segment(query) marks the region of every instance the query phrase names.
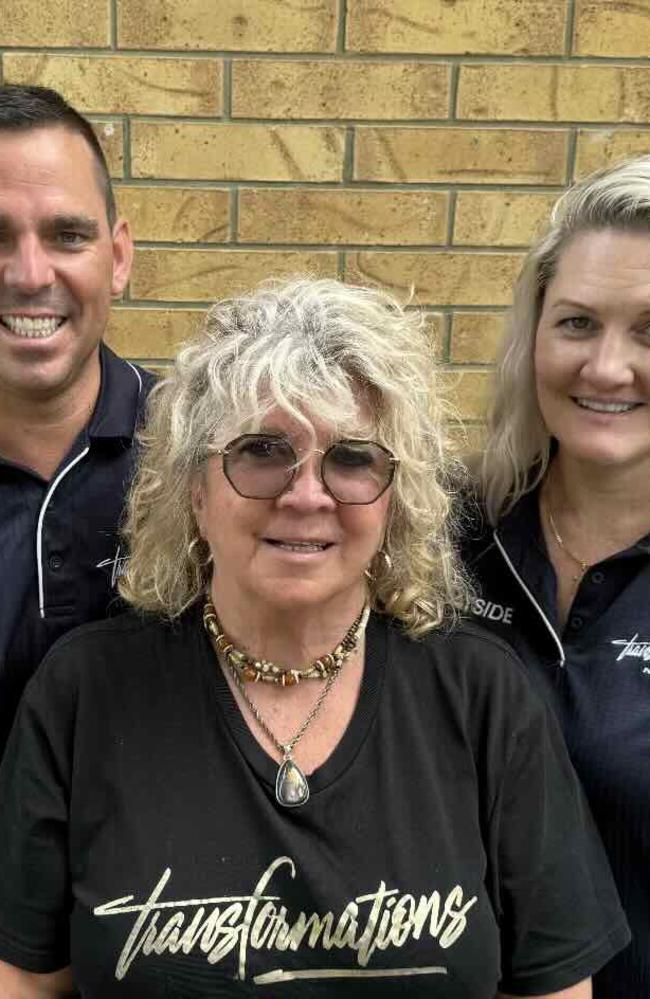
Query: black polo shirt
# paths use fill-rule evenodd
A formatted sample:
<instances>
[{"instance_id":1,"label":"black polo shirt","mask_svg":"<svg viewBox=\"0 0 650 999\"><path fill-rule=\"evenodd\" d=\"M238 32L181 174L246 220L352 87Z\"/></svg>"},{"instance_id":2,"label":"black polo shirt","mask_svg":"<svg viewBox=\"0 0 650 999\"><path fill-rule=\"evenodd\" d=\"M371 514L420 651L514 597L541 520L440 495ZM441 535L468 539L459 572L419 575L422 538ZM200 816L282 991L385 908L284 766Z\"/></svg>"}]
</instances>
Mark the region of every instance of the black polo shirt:
<instances>
[{"instance_id":1,"label":"black polo shirt","mask_svg":"<svg viewBox=\"0 0 650 999\"><path fill-rule=\"evenodd\" d=\"M650 991L650 535L629 548L590 567L580 583L563 630L559 624L556 607L556 578L545 547L538 511L538 491L525 495L494 531L486 525L476 525L465 545L465 558L481 592L473 607L474 615L514 646L558 714L572 759L587 794L609 858L633 934L633 943L596 976L593 993L597 999L648 999Z\"/></svg>"},{"instance_id":2,"label":"black polo shirt","mask_svg":"<svg viewBox=\"0 0 650 999\"><path fill-rule=\"evenodd\" d=\"M49 647L60 635L81 623L106 616L117 603L115 584L124 563L124 552L117 533L126 489L133 471L135 454L134 435L153 376L118 357L104 345L100 346L101 386L97 403L89 424L79 435L49 482L34 471L0 459L0 734L0 757L24 686Z\"/></svg>"}]
</instances>

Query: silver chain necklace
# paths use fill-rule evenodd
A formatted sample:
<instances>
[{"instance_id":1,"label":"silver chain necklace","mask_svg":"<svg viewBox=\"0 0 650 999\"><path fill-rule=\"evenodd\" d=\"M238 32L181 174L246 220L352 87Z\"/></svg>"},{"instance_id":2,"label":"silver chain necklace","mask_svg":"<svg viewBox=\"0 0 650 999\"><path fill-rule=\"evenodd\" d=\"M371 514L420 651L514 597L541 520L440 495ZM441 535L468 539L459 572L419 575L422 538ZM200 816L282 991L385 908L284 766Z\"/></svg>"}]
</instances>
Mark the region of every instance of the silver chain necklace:
<instances>
[{"instance_id":1,"label":"silver chain necklace","mask_svg":"<svg viewBox=\"0 0 650 999\"><path fill-rule=\"evenodd\" d=\"M295 734L284 744L278 739L246 692L243 681L234 665L227 658L226 663L236 686L259 727L283 756L276 775L275 794L277 802L284 807L295 807L305 804L309 798L309 785L305 774L292 757L295 748L319 713L325 701L341 671L342 663L328 675L325 685L307 716ZM355 646L363 635L371 610L366 604L361 616L355 638Z\"/></svg>"}]
</instances>

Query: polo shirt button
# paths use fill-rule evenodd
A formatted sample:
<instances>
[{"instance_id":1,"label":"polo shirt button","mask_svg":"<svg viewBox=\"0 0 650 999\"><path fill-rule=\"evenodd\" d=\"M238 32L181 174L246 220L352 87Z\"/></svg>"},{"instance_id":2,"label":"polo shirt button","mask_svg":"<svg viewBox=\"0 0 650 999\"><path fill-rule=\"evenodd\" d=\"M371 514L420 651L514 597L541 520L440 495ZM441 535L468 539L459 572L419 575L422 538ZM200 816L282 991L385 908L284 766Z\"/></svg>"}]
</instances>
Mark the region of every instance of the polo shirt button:
<instances>
[{"instance_id":1,"label":"polo shirt button","mask_svg":"<svg viewBox=\"0 0 650 999\"><path fill-rule=\"evenodd\" d=\"M598 570L591 573L591 581L596 584L600 584L604 582L605 575L602 571Z\"/></svg>"},{"instance_id":2,"label":"polo shirt button","mask_svg":"<svg viewBox=\"0 0 650 999\"><path fill-rule=\"evenodd\" d=\"M573 615L570 620L570 627L575 630L579 630L583 625L583 618L578 615Z\"/></svg>"},{"instance_id":3,"label":"polo shirt button","mask_svg":"<svg viewBox=\"0 0 650 999\"><path fill-rule=\"evenodd\" d=\"M58 571L62 567L63 563L63 558L58 554L52 554L48 560L48 564L51 570Z\"/></svg>"}]
</instances>

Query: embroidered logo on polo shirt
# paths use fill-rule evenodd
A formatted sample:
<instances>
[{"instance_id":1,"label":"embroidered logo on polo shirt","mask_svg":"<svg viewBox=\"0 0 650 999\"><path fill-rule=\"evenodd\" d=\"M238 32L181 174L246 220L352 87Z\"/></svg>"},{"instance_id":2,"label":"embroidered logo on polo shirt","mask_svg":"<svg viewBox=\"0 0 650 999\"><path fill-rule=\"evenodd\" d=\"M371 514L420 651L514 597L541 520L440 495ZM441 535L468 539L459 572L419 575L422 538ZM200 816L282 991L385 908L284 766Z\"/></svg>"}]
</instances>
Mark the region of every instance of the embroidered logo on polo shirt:
<instances>
[{"instance_id":1,"label":"embroidered logo on polo shirt","mask_svg":"<svg viewBox=\"0 0 650 999\"><path fill-rule=\"evenodd\" d=\"M115 587L117 580L126 573L129 555L120 556L121 546L118 545L114 554L111 558L105 559L96 564L96 568L101 569L110 569L111 579L111 587Z\"/></svg>"},{"instance_id":2,"label":"embroidered logo on polo shirt","mask_svg":"<svg viewBox=\"0 0 650 999\"><path fill-rule=\"evenodd\" d=\"M637 632L631 639L622 639L612 640L611 644L615 646L623 646L616 659L616 663L628 657L633 658L640 659L644 662L650 662L650 641L638 641L639 636ZM650 666L643 666L642 673L650 675Z\"/></svg>"},{"instance_id":3,"label":"embroidered logo on polo shirt","mask_svg":"<svg viewBox=\"0 0 650 999\"><path fill-rule=\"evenodd\" d=\"M475 616L496 622L501 622L505 624L511 624L513 619L514 607L502 605L498 603L478 598L473 603L471 608L472 612Z\"/></svg>"}]
</instances>

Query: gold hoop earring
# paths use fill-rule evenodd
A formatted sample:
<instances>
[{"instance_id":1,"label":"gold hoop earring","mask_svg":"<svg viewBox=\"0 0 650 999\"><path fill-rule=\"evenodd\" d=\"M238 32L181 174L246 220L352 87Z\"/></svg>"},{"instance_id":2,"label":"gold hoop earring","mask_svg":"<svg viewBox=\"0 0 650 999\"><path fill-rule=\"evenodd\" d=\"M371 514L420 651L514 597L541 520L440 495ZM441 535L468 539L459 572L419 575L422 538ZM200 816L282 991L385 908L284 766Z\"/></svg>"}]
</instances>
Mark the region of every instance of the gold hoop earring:
<instances>
[{"instance_id":1,"label":"gold hoop earring","mask_svg":"<svg viewBox=\"0 0 650 999\"><path fill-rule=\"evenodd\" d=\"M393 568L393 564L392 560L390 556L384 549L379 549L378 555L383 559L384 567L385 571L389 571Z\"/></svg>"},{"instance_id":2,"label":"gold hoop earring","mask_svg":"<svg viewBox=\"0 0 650 999\"><path fill-rule=\"evenodd\" d=\"M388 554L384 549L380 549L375 554L370 564L379 558L381 559L383 564L381 568L387 572L391 570L393 565L391 557ZM375 575L368 566L364 571L364 576L370 581L374 581Z\"/></svg>"},{"instance_id":3,"label":"gold hoop earring","mask_svg":"<svg viewBox=\"0 0 650 999\"><path fill-rule=\"evenodd\" d=\"M193 560L194 556L194 549L204 540L199 534L192 539L187 548L187 555L190 560ZM199 565L204 567L210 565L213 559L212 552L208 550L208 556L202 561L197 551L198 561Z\"/></svg>"}]
</instances>

